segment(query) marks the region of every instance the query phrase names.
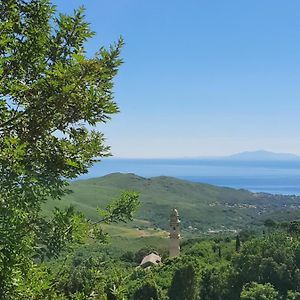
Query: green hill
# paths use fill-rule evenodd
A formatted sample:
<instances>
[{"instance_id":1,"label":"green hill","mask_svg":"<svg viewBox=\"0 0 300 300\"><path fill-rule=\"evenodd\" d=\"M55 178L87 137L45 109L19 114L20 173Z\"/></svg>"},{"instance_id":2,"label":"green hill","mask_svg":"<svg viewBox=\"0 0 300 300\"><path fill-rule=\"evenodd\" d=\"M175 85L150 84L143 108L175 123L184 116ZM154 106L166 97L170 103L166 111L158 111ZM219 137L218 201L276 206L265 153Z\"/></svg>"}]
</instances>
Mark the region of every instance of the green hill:
<instances>
[{"instance_id":1,"label":"green hill","mask_svg":"<svg viewBox=\"0 0 300 300\"><path fill-rule=\"evenodd\" d=\"M248 226L260 226L264 220L271 217L281 221L285 220L296 219L300 209L300 197L292 196L273 195L261 193L252 193L247 190L218 187L206 184L191 182L170 177L161 177L145 178L132 174L113 173L102 177L72 182L70 186L72 193L68 195L61 201L49 201L44 208L48 211L55 206L67 206L71 204L84 213L88 218L97 219L96 207L103 207L113 199L119 196L123 190L132 190L140 193L141 207L137 213L135 222L126 226L142 230L152 228L167 229L170 210L174 207L178 208L182 221L182 229L187 233L195 234L220 231L232 231L239 230Z\"/></svg>"}]
</instances>

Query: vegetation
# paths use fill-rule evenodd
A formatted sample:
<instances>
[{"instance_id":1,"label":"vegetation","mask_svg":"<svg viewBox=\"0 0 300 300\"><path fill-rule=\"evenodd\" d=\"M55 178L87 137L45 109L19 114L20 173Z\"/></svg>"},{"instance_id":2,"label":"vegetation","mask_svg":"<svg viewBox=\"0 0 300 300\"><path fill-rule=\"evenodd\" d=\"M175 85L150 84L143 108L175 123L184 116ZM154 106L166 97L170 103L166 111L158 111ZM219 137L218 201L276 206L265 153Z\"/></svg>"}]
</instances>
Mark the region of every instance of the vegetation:
<instances>
[{"instance_id":1,"label":"vegetation","mask_svg":"<svg viewBox=\"0 0 300 300\"><path fill-rule=\"evenodd\" d=\"M46 202L45 212L51 210L54 206L61 207L72 205L91 219L99 218L94 208L107 205L111 198L117 197L122 190L133 190L140 193L141 205L137 213L135 222L129 224L130 228L146 230L155 228L164 230L168 229L168 222L171 209L175 207L179 210L182 221L181 225L185 237L197 236L204 233L215 234L222 232L226 234L237 234L234 232L246 229L273 231L280 222L293 220L298 218L300 197L251 193L250 191L218 187L206 184L194 183L170 177L163 177L145 178L132 174L124 174L117 173L87 180L79 180L70 184L70 188L73 192L65 196L63 201ZM265 221L270 222L273 227L264 227Z\"/></svg>"},{"instance_id":2,"label":"vegetation","mask_svg":"<svg viewBox=\"0 0 300 300\"><path fill-rule=\"evenodd\" d=\"M0 297L4 299L33 299L50 297L56 276L48 275L48 271L40 265L45 259L55 258L72 243L81 241L86 233L103 241L105 237L97 223L87 222L82 214L69 207L64 210L55 209L47 220L41 214L41 205L50 199L59 199L68 192L68 180L86 172L93 163L95 157L103 157L109 155L109 148L104 145L104 137L99 131L89 129L98 123L108 121L111 115L118 112L118 108L113 99L113 80L121 63L119 56L123 43L122 38L108 50L101 48L92 59L85 56L84 43L94 34L84 20L83 10L79 9L71 16L61 14L57 16L54 8L48 0L9 0L0 2L0 242ZM138 203L137 194L124 193L119 199L100 212L103 216L99 221L110 223L132 219L132 213Z\"/></svg>"},{"instance_id":3,"label":"vegetation","mask_svg":"<svg viewBox=\"0 0 300 300\"><path fill-rule=\"evenodd\" d=\"M161 298L161 296L155 284L155 283L148 282L144 282L140 287L136 289L133 295L133 299L136 300L160 300Z\"/></svg>"},{"instance_id":4,"label":"vegetation","mask_svg":"<svg viewBox=\"0 0 300 300\"><path fill-rule=\"evenodd\" d=\"M131 260L126 257L115 257L109 254L104 255L104 250L100 248L93 258L90 252L78 254L68 259L57 282L57 292L64 295L68 299L78 299L74 296L81 294L82 299L87 299L93 295L100 295L105 299L168 299L224 300L231 299L274 299L278 300L299 299L300 273L299 253L300 237L292 237L288 234L280 231L251 238L241 245L239 252L235 251L236 238L218 238L214 237L194 240L189 240L182 244L182 251L180 257L170 259L166 256L160 265L153 266L148 269L137 268L139 261L133 258L139 256L138 252L134 254ZM215 250L215 246L223 248L223 254L220 258L217 250ZM141 249L141 253L148 254L152 249ZM51 269L55 268L53 260L49 265ZM94 299L103 299L95 297Z\"/></svg>"},{"instance_id":5,"label":"vegetation","mask_svg":"<svg viewBox=\"0 0 300 300\"><path fill-rule=\"evenodd\" d=\"M8 0L0 2L0 299L109 300L178 300L234 300L267 299L288 300L300 298L300 223L287 213L298 205L299 197L273 196L186 182L165 177L147 179L132 175L117 174L71 184L72 194L68 187L70 180L87 171L94 162L94 157L100 158L109 155L109 148L104 145L102 133L90 129L98 123L106 122L118 109L112 97L113 80L121 63L119 55L123 43L121 39L107 50L103 48L92 58L86 57L83 45L93 34L84 20L83 9L76 10L72 16L56 15L55 10L48 0ZM243 230L236 236L223 234L183 240L181 256L170 260L167 254L165 229L170 207L179 207L186 231L197 235L215 224L224 231L241 229L244 225L265 226L264 234ZM146 269L139 268L139 264L144 255L154 251L159 252L164 262ZM133 213L139 204L137 191L141 193L142 206L137 219L132 224L138 228L116 225L133 220ZM118 245L110 246L103 244L109 239L106 230L118 241ZM152 239L151 245L146 245L147 239ZM121 192L129 189L137 192ZM121 231L122 235L113 233Z\"/></svg>"},{"instance_id":6,"label":"vegetation","mask_svg":"<svg viewBox=\"0 0 300 300\"><path fill-rule=\"evenodd\" d=\"M274 289L272 285L268 283L266 284L259 284L254 282L244 287L241 294L241 299L244 300L274 300L278 299L278 292Z\"/></svg>"},{"instance_id":7,"label":"vegetation","mask_svg":"<svg viewBox=\"0 0 300 300\"><path fill-rule=\"evenodd\" d=\"M198 297L197 292L197 288L198 284L196 271L193 265L186 265L176 270L172 279L172 282L170 287L168 291L168 295L170 300L196 300Z\"/></svg>"}]
</instances>

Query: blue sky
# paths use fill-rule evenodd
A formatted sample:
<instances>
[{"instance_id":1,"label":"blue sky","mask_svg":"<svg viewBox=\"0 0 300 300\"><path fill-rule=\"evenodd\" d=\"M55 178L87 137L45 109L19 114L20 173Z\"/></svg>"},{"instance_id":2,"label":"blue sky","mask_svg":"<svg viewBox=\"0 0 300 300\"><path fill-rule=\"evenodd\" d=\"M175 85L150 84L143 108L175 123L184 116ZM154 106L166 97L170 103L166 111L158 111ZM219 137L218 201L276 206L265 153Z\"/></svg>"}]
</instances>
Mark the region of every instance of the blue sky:
<instances>
[{"instance_id":1,"label":"blue sky","mask_svg":"<svg viewBox=\"0 0 300 300\"><path fill-rule=\"evenodd\" d=\"M187 157L225 155L241 151L263 149L278 152L300 153L300 2L295 0L284 1L270 0L220 0L216 1L212 0L113 0L107 1L97 0L55 0L58 11L70 13L77 6L84 5L86 9L86 18L97 35L86 44L89 55L97 51L99 47L116 41L121 34L127 43L122 52L124 63L115 82L115 100L119 104L121 113L114 116L111 122L97 127L104 132L113 154L118 157Z\"/></svg>"}]
</instances>

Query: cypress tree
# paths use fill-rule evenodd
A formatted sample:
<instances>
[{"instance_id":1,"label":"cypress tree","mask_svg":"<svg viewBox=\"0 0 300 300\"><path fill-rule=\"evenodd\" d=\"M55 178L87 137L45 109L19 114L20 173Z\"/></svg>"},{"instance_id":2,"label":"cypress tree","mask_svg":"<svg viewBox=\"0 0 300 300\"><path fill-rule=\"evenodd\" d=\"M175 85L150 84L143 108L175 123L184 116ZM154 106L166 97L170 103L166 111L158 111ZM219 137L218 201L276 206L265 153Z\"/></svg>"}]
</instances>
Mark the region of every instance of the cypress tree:
<instances>
[{"instance_id":1,"label":"cypress tree","mask_svg":"<svg viewBox=\"0 0 300 300\"><path fill-rule=\"evenodd\" d=\"M236 252L239 252L241 247L241 243L239 235L237 235L236 238L236 243L235 248Z\"/></svg>"},{"instance_id":2,"label":"cypress tree","mask_svg":"<svg viewBox=\"0 0 300 300\"><path fill-rule=\"evenodd\" d=\"M222 258L221 246L219 246L218 250L218 254L219 258Z\"/></svg>"}]
</instances>

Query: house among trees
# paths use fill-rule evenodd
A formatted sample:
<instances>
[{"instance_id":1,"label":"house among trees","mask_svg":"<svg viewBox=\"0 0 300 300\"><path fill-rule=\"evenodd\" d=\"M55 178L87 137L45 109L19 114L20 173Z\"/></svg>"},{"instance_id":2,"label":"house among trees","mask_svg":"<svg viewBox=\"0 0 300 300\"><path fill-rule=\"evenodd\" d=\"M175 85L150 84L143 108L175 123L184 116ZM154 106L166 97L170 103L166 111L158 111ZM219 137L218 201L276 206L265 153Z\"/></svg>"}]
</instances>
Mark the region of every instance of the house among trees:
<instances>
[{"instance_id":1,"label":"house among trees","mask_svg":"<svg viewBox=\"0 0 300 300\"><path fill-rule=\"evenodd\" d=\"M140 267L145 268L149 267L153 265L157 265L157 264L161 263L161 257L157 254L153 252L150 253L150 254L144 257L140 265Z\"/></svg>"}]
</instances>

